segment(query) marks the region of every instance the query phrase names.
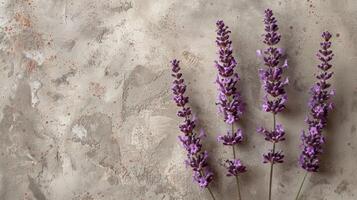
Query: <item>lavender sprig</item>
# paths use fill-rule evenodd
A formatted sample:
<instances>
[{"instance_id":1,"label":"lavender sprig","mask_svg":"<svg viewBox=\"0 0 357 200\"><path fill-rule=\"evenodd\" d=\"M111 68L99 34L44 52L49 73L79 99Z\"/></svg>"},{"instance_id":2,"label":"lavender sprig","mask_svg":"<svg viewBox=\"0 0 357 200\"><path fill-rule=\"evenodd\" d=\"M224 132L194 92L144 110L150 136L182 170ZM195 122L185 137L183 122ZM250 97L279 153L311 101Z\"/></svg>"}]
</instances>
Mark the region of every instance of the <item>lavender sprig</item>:
<instances>
[{"instance_id":1,"label":"lavender sprig","mask_svg":"<svg viewBox=\"0 0 357 200\"><path fill-rule=\"evenodd\" d=\"M302 186L304 183L306 176L307 172L318 172L320 166L320 162L319 155L323 152L322 147L325 142L325 139L322 133L323 129L326 127L328 114L334 107L331 99L334 95L334 90L329 89L331 85L328 81L332 76L334 72L329 72L329 70L332 66L330 63L334 55L331 49L331 44L330 40L332 36L328 31L322 33L323 42L320 43L321 48L318 52L316 56L321 62L317 67L321 70L317 76L316 74L317 82L313 86L310 91L311 97L308 104L310 110L309 115L306 121L308 126L308 132L303 131L301 136L302 144L302 152L300 156L299 163L302 168L306 171L306 173L302 182L298 193L297 194L296 199L298 199Z\"/></svg>"},{"instance_id":2,"label":"lavender sprig","mask_svg":"<svg viewBox=\"0 0 357 200\"><path fill-rule=\"evenodd\" d=\"M284 110L286 106L285 105L287 98L285 87L288 83L288 79L283 77L283 72L287 67L287 61L282 62L283 50L275 46L280 42L281 36L278 32L279 28L278 29L277 21L273 15L272 10L266 8L264 22L265 26L264 43L268 46L264 51L258 50L258 56L262 58L265 68L260 69L259 73L263 88L266 94L264 95L262 107L265 112L269 112L273 114L273 130L268 130L261 127L257 131L265 136L265 140L273 143L273 147L268 153L263 155L264 163L270 163L271 165L270 171L269 192L269 200L271 200L271 194L273 171L273 165L276 163L282 163L284 156L282 151L276 151L275 147L278 142L285 140L284 136L285 134L282 124L276 125L276 115Z\"/></svg>"},{"instance_id":3,"label":"lavender sprig","mask_svg":"<svg viewBox=\"0 0 357 200\"><path fill-rule=\"evenodd\" d=\"M228 26L226 26L222 20L216 22L217 30L217 34L216 43L219 49L218 51L219 57L218 61L215 61L215 66L218 71L216 82L218 86L218 97L217 104L219 108L219 112L223 114L223 118L225 123L231 126L231 130L227 131L227 135L222 135L218 137L218 141L222 142L223 145L232 146L233 154L233 160L226 160L227 176L235 176L236 178L238 193L238 199L241 199L238 176L246 171L246 167L242 164L241 160L236 158L236 153L233 145L240 144L243 140L243 134L241 129L234 130L234 123L241 119L244 109L244 104L240 94L236 86L239 80L239 75L234 70L237 65L237 63L232 54L233 53L232 42L229 37L231 32Z\"/></svg>"},{"instance_id":4,"label":"lavender sprig","mask_svg":"<svg viewBox=\"0 0 357 200\"><path fill-rule=\"evenodd\" d=\"M305 133L303 130L302 136L302 140L303 150L300 159L299 163L302 168L309 172L317 172L319 168L319 162L318 155L322 153L322 146L325 140L322 134L322 131L325 127L327 123L327 119L329 111L333 109L333 104L330 98L334 96L334 90L329 90L331 84L327 82L332 76L333 72L328 71L332 66L329 62L331 61L334 55L330 49L331 45L330 38L333 36L328 32L323 32L322 37L324 41L320 44L321 48L317 54L317 57L322 63L317 66L322 71L315 77L318 79L311 89L310 93L311 95L309 102L310 113L306 121L308 125L308 131Z\"/></svg>"},{"instance_id":5,"label":"lavender sprig","mask_svg":"<svg viewBox=\"0 0 357 200\"><path fill-rule=\"evenodd\" d=\"M212 193L208 187L213 179L213 172L209 169L207 161L208 155L207 151L203 151L201 141L205 135L202 131L198 134L194 131L196 124L195 119L192 114L191 108L186 104L189 102L189 98L185 96L186 86L183 78L180 72L179 61L175 59L171 61L172 69L172 75L174 78L172 89L173 95L173 99L176 104L180 109L177 113L177 115L185 120L179 125L179 129L184 134L178 137L187 152L187 156L186 165L191 167L194 172L193 176L193 180L197 182L201 188L207 188L212 196L213 199L215 199Z\"/></svg>"}]
</instances>

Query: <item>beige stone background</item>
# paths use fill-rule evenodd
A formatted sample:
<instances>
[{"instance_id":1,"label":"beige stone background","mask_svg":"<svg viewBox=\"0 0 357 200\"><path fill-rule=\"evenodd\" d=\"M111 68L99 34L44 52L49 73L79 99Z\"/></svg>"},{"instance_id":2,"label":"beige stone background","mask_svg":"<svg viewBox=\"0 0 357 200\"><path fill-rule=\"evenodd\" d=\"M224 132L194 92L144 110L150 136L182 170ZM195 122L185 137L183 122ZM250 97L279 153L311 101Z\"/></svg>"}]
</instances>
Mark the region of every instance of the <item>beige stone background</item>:
<instances>
[{"instance_id":1,"label":"beige stone background","mask_svg":"<svg viewBox=\"0 0 357 200\"><path fill-rule=\"evenodd\" d=\"M171 101L171 82L169 60L176 57L182 61L183 72L188 83L191 104L199 119L199 126L204 128L208 135L204 143L210 154L210 163L216 173L212 189L218 200L237 199L234 180L224 176L222 162L231 155L231 151L216 142L216 137L226 129L215 107L216 89L214 83L216 72L212 61L216 59L215 34L215 20L222 19L231 27L233 43L242 79L241 89L248 107L241 125L248 140L239 148L239 157L249 166L249 172L241 178L243 200L266 200L269 167L262 164L262 153L271 147L255 131L258 125L271 125L271 116L263 113L260 108L262 94L257 73L259 62L255 55L256 49L262 48L261 35L263 31L262 17L265 8L272 8L277 17L282 35L281 47L287 50L290 67L286 73L290 79L288 108L277 120L286 126L287 140L278 146L286 153L285 163L275 167L274 184L274 200L286 200L293 199L303 172L297 165L300 130L305 127L304 120L307 111L308 89L313 83L317 62L314 55L318 48L321 31L328 30L333 33L333 48L335 52L333 86L336 90L336 110L330 115L328 128L325 132L327 138L321 172L309 177L301 199L312 200L357 200L357 139L356 135L357 107L357 0L229 0L223 1L197 0L0 0L0 7L0 111L0 200L193 200L210 199L208 193L192 183L191 171L183 165L185 154L177 140L179 119L175 116L176 108Z\"/></svg>"}]
</instances>

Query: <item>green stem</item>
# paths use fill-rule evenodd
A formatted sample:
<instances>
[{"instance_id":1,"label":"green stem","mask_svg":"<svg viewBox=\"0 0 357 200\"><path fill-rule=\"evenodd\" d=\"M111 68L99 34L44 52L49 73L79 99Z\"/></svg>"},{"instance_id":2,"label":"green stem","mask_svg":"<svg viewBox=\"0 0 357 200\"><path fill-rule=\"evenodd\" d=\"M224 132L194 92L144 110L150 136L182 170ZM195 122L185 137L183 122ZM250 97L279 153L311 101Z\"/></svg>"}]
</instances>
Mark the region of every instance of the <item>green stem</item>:
<instances>
[{"instance_id":1,"label":"green stem","mask_svg":"<svg viewBox=\"0 0 357 200\"><path fill-rule=\"evenodd\" d=\"M207 189L209 192L213 200L216 200L210 188L208 186Z\"/></svg>"},{"instance_id":2,"label":"green stem","mask_svg":"<svg viewBox=\"0 0 357 200\"><path fill-rule=\"evenodd\" d=\"M271 200L272 192L272 186L273 172L274 160L271 161L270 172L269 187L269 192L268 199ZM274 113L273 116L273 128L275 132L276 126L276 117ZM273 147L272 152L273 156L275 152L275 142L273 142Z\"/></svg>"},{"instance_id":3,"label":"green stem","mask_svg":"<svg viewBox=\"0 0 357 200\"><path fill-rule=\"evenodd\" d=\"M238 200L241 200L242 199L241 196L240 188L239 179L237 175L236 177L237 190L238 194ZM233 157L235 161L236 158L236 154L234 145L232 145ZM232 135L234 132L234 126L232 123Z\"/></svg>"},{"instance_id":4,"label":"green stem","mask_svg":"<svg viewBox=\"0 0 357 200\"><path fill-rule=\"evenodd\" d=\"M300 186L297 194L295 200L299 200L298 199L300 195L300 193L302 189L304 183L308 173L307 170L304 176Z\"/></svg>"}]
</instances>

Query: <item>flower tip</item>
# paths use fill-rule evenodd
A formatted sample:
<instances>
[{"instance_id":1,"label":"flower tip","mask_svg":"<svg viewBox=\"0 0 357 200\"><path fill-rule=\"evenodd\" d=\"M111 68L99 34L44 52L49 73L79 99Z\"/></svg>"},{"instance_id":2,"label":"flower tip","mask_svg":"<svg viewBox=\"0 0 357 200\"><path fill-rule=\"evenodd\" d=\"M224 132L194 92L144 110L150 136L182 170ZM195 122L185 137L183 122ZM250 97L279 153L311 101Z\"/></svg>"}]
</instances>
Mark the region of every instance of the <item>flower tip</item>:
<instances>
[{"instance_id":1,"label":"flower tip","mask_svg":"<svg viewBox=\"0 0 357 200\"><path fill-rule=\"evenodd\" d=\"M173 64L176 65L174 64L179 64L180 61L176 59L174 59L171 61L169 62Z\"/></svg>"},{"instance_id":2,"label":"flower tip","mask_svg":"<svg viewBox=\"0 0 357 200\"><path fill-rule=\"evenodd\" d=\"M336 92L336 90L334 89L330 91L330 96L335 96Z\"/></svg>"},{"instance_id":3,"label":"flower tip","mask_svg":"<svg viewBox=\"0 0 357 200\"><path fill-rule=\"evenodd\" d=\"M332 36L330 32L326 31L322 33L322 37L324 38L326 42L329 41Z\"/></svg>"},{"instance_id":4,"label":"flower tip","mask_svg":"<svg viewBox=\"0 0 357 200\"><path fill-rule=\"evenodd\" d=\"M262 52L259 48L257 51L256 49L256 55L258 58L262 58Z\"/></svg>"},{"instance_id":5,"label":"flower tip","mask_svg":"<svg viewBox=\"0 0 357 200\"><path fill-rule=\"evenodd\" d=\"M200 130L200 132L199 137L202 138L207 136L206 133L202 127Z\"/></svg>"},{"instance_id":6,"label":"flower tip","mask_svg":"<svg viewBox=\"0 0 357 200\"><path fill-rule=\"evenodd\" d=\"M288 85L289 83L289 78L287 76L284 82L285 85Z\"/></svg>"},{"instance_id":7,"label":"flower tip","mask_svg":"<svg viewBox=\"0 0 357 200\"><path fill-rule=\"evenodd\" d=\"M333 110L335 106L334 103L330 103L328 106L329 111L330 110Z\"/></svg>"},{"instance_id":8,"label":"flower tip","mask_svg":"<svg viewBox=\"0 0 357 200\"><path fill-rule=\"evenodd\" d=\"M220 19L216 21L216 24L219 24L223 23L223 20Z\"/></svg>"},{"instance_id":9,"label":"flower tip","mask_svg":"<svg viewBox=\"0 0 357 200\"><path fill-rule=\"evenodd\" d=\"M197 118L196 114L193 114L192 116L192 120L193 122L197 122Z\"/></svg>"},{"instance_id":10,"label":"flower tip","mask_svg":"<svg viewBox=\"0 0 357 200\"><path fill-rule=\"evenodd\" d=\"M216 25L218 29L219 30L223 29L225 26L224 21L222 20L217 20Z\"/></svg>"},{"instance_id":11,"label":"flower tip","mask_svg":"<svg viewBox=\"0 0 357 200\"><path fill-rule=\"evenodd\" d=\"M284 68L284 69L288 67L288 62L286 58L284 61L284 63L282 67Z\"/></svg>"},{"instance_id":12,"label":"flower tip","mask_svg":"<svg viewBox=\"0 0 357 200\"><path fill-rule=\"evenodd\" d=\"M259 128L256 128L256 131L259 133L263 132L264 130L265 129L261 127L257 127Z\"/></svg>"},{"instance_id":13,"label":"flower tip","mask_svg":"<svg viewBox=\"0 0 357 200\"><path fill-rule=\"evenodd\" d=\"M272 10L270 8L266 8L268 9L265 9L265 13L272 13Z\"/></svg>"},{"instance_id":14,"label":"flower tip","mask_svg":"<svg viewBox=\"0 0 357 200\"><path fill-rule=\"evenodd\" d=\"M276 130L283 130L283 125L279 123L277 123L276 126Z\"/></svg>"},{"instance_id":15,"label":"flower tip","mask_svg":"<svg viewBox=\"0 0 357 200\"><path fill-rule=\"evenodd\" d=\"M277 48L278 52L283 56L285 55L285 49L283 48Z\"/></svg>"}]
</instances>

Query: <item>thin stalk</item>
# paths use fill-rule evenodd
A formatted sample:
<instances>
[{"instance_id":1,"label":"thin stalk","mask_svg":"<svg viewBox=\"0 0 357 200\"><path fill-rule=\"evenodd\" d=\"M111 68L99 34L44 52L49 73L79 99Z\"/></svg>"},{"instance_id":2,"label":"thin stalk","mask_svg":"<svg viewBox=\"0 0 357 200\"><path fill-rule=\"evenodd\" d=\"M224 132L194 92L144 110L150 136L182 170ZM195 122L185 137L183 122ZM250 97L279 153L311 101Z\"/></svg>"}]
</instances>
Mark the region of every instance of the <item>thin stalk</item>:
<instances>
[{"instance_id":1,"label":"thin stalk","mask_svg":"<svg viewBox=\"0 0 357 200\"><path fill-rule=\"evenodd\" d=\"M240 187L239 180L238 176L236 176L236 180L238 192L238 200L239 200L243 199L241 198Z\"/></svg>"},{"instance_id":2,"label":"thin stalk","mask_svg":"<svg viewBox=\"0 0 357 200\"><path fill-rule=\"evenodd\" d=\"M208 186L207 189L209 192L213 200L216 200L210 188Z\"/></svg>"},{"instance_id":3,"label":"thin stalk","mask_svg":"<svg viewBox=\"0 0 357 200\"><path fill-rule=\"evenodd\" d=\"M236 154L234 145L232 145L233 158L236 159Z\"/></svg>"},{"instance_id":4,"label":"thin stalk","mask_svg":"<svg viewBox=\"0 0 357 200\"><path fill-rule=\"evenodd\" d=\"M232 145L233 155L234 159L236 159L236 154L234 145ZM232 135L234 132L234 125L232 122L231 129Z\"/></svg>"},{"instance_id":5,"label":"thin stalk","mask_svg":"<svg viewBox=\"0 0 357 200\"><path fill-rule=\"evenodd\" d=\"M274 162L272 159L270 169L269 189L269 194L268 196L269 200L271 200L272 192L272 187L273 171ZM274 113L273 116L273 128L275 132L276 126L276 117ZM272 152L274 156L275 150L275 142L273 142L273 147Z\"/></svg>"},{"instance_id":6,"label":"thin stalk","mask_svg":"<svg viewBox=\"0 0 357 200\"><path fill-rule=\"evenodd\" d=\"M269 187L269 200L271 200L272 192L272 185L273 173L273 169L274 161L271 161L270 172ZM272 152L274 155L275 151L275 141L273 144L273 150Z\"/></svg>"},{"instance_id":7,"label":"thin stalk","mask_svg":"<svg viewBox=\"0 0 357 200\"><path fill-rule=\"evenodd\" d=\"M299 200L298 199L300 195L300 193L302 189L304 183L308 173L308 171L306 171L306 172L300 186L297 194L295 200Z\"/></svg>"},{"instance_id":8,"label":"thin stalk","mask_svg":"<svg viewBox=\"0 0 357 200\"><path fill-rule=\"evenodd\" d=\"M236 180L238 195L238 200L239 200L243 199L241 197L240 187L239 180L238 176L236 176ZM235 161L236 158L236 154L234 145L232 145L233 157ZM232 135L234 132L234 126L232 122Z\"/></svg>"}]
</instances>

